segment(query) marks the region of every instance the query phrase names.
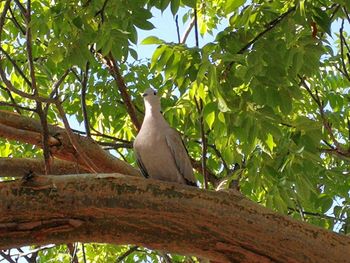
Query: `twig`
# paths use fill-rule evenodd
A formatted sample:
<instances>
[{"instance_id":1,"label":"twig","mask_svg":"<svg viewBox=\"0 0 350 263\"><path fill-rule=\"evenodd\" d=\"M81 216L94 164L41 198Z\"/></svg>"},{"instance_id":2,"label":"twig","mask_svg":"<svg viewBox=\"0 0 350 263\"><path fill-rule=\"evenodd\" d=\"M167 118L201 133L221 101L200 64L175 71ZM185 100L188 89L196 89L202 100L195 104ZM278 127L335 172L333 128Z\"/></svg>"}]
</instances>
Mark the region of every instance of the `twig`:
<instances>
[{"instance_id":1,"label":"twig","mask_svg":"<svg viewBox=\"0 0 350 263\"><path fill-rule=\"evenodd\" d=\"M89 76L89 62L87 62L86 65L81 84L82 85L81 96L81 102L83 117L84 121L84 125L87 137L91 138L90 126L88 116L86 104L86 98L87 84Z\"/></svg>"},{"instance_id":2,"label":"twig","mask_svg":"<svg viewBox=\"0 0 350 263\"><path fill-rule=\"evenodd\" d=\"M24 256L23 257L27 260L28 263L35 262L37 261L33 261L33 257L35 253L37 254L39 252L37 252L32 253L32 257L28 257L28 255L23 255L24 253L24 252L21 248L17 248L17 250L21 253L23 254L20 254ZM20 257L18 254L16 261L17 263L18 261L18 260Z\"/></svg>"},{"instance_id":3,"label":"twig","mask_svg":"<svg viewBox=\"0 0 350 263\"><path fill-rule=\"evenodd\" d=\"M177 33L178 43L180 44L181 43L180 34L179 26L178 21L178 15L175 16L175 21Z\"/></svg>"},{"instance_id":4,"label":"twig","mask_svg":"<svg viewBox=\"0 0 350 263\"><path fill-rule=\"evenodd\" d=\"M237 53L237 54L241 54L245 52L247 50L256 42L267 33L277 26L280 22L282 22L284 18L285 18L296 9L296 6L294 6L267 24L266 29L261 32L257 35L250 41L240 49ZM224 71L222 75L226 77L228 70L229 72L231 68L234 63L235 62L230 62Z\"/></svg>"},{"instance_id":5,"label":"twig","mask_svg":"<svg viewBox=\"0 0 350 263\"><path fill-rule=\"evenodd\" d=\"M95 129L96 128L91 127L91 131L92 130L96 133L92 133L93 136L97 136L109 139L120 142L127 143L131 143L133 142L123 139L119 139L121 138L114 137L110 135L104 134Z\"/></svg>"},{"instance_id":6,"label":"twig","mask_svg":"<svg viewBox=\"0 0 350 263\"><path fill-rule=\"evenodd\" d=\"M105 62L111 74L115 80L117 84L117 86L119 90L124 103L125 103L126 109L130 117L132 122L138 132L141 128L141 124L137 117L135 107L132 102L131 99L130 95L127 90L127 87L122 76L121 75L118 67L115 60L111 54L103 60L105 61Z\"/></svg>"},{"instance_id":7,"label":"twig","mask_svg":"<svg viewBox=\"0 0 350 263\"><path fill-rule=\"evenodd\" d=\"M22 27L17 20L13 12L11 6L9 9L12 19L11 21L15 24L16 27L20 30L23 35L25 35L25 29L22 28Z\"/></svg>"},{"instance_id":8,"label":"twig","mask_svg":"<svg viewBox=\"0 0 350 263\"><path fill-rule=\"evenodd\" d=\"M95 17L99 15L101 16L101 22L104 23L104 11L106 7L109 0L105 0L102 7L99 11L96 12Z\"/></svg>"},{"instance_id":9,"label":"twig","mask_svg":"<svg viewBox=\"0 0 350 263\"><path fill-rule=\"evenodd\" d=\"M341 58L340 58L343 69L343 74L348 81L350 81L350 77L346 66L345 64L344 55L344 45L346 45L346 41L343 34L344 24L344 20L343 18L341 25L340 30L339 28L340 38L340 46Z\"/></svg>"},{"instance_id":10,"label":"twig","mask_svg":"<svg viewBox=\"0 0 350 263\"><path fill-rule=\"evenodd\" d=\"M0 87L0 88L4 90L8 95L11 101L17 112L17 113L21 114L20 108L22 107L18 106L15 100L12 95L12 94L7 88L2 86L1 84Z\"/></svg>"},{"instance_id":11,"label":"twig","mask_svg":"<svg viewBox=\"0 0 350 263\"><path fill-rule=\"evenodd\" d=\"M10 263L15 263L17 262L13 260L10 254L8 255L4 252L0 250L0 255L4 258Z\"/></svg>"},{"instance_id":12,"label":"twig","mask_svg":"<svg viewBox=\"0 0 350 263\"><path fill-rule=\"evenodd\" d=\"M14 87L10 81L8 80L5 72L1 66L1 63L0 66L0 75L7 88L12 92L24 98L25 98L36 101L47 103L55 103L55 100L53 99L43 97L32 94L29 94L18 89Z\"/></svg>"},{"instance_id":13,"label":"twig","mask_svg":"<svg viewBox=\"0 0 350 263\"><path fill-rule=\"evenodd\" d=\"M11 103L0 101L0 106L7 106L16 108L17 112L20 114L22 113L18 110L20 109L28 111L35 112L36 110L37 109L32 109L27 107L21 106L15 103Z\"/></svg>"},{"instance_id":14,"label":"twig","mask_svg":"<svg viewBox=\"0 0 350 263\"><path fill-rule=\"evenodd\" d=\"M348 21L349 24L350 22L350 16L348 12L346 7L343 7L343 10L345 14Z\"/></svg>"},{"instance_id":15,"label":"twig","mask_svg":"<svg viewBox=\"0 0 350 263\"><path fill-rule=\"evenodd\" d=\"M57 99L58 91L58 90L60 86L63 82L71 70L72 69L67 69L61 77L54 83L53 88L49 96L49 98L54 99L56 97Z\"/></svg>"},{"instance_id":16,"label":"twig","mask_svg":"<svg viewBox=\"0 0 350 263\"><path fill-rule=\"evenodd\" d=\"M21 4L19 0L14 0L15 4L16 3L20 10L23 16L26 16L27 12L27 11L23 5Z\"/></svg>"},{"instance_id":17,"label":"twig","mask_svg":"<svg viewBox=\"0 0 350 263\"><path fill-rule=\"evenodd\" d=\"M181 44L185 44L189 35L191 31L194 26L195 22L195 18L193 17L190 23L186 29L182 37L180 42Z\"/></svg>"},{"instance_id":18,"label":"twig","mask_svg":"<svg viewBox=\"0 0 350 263\"><path fill-rule=\"evenodd\" d=\"M194 11L194 19L195 23L194 21L195 31L195 44L197 48L199 47L199 43L198 28L198 24L197 13L197 9L195 6Z\"/></svg>"},{"instance_id":19,"label":"twig","mask_svg":"<svg viewBox=\"0 0 350 263\"><path fill-rule=\"evenodd\" d=\"M134 252L138 250L139 247L137 246L133 246L128 249L130 250L128 250L123 254L116 259L116 263L122 262L124 258L125 259L128 256Z\"/></svg>"},{"instance_id":20,"label":"twig","mask_svg":"<svg viewBox=\"0 0 350 263\"><path fill-rule=\"evenodd\" d=\"M0 16L0 46L1 44L1 39L2 41L1 37L3 30L4 24L5 22L6 14L10 6L10 4L11 0L6 0L5 4L3 8L3 10Z\"/></svg>"},{"instance_id":21,"label":"twig","mask_svg":"<svg viewBox=\"0 0 350 263\"><path fill-rule=\"evenodd\" d=\"M324 127L327 131L332 140L335 145L337 149L341 150L342 149L341 145L335 137L333 132L332 129L331 125L327 119L325 115L324 108L324 106L320 99L318 95L318 91L316 89L316 95L314 95L309 87L305 81L305 79L300 76L299 77L299 78L303 87L304 87L316 103L320 112L322 122Z\"/></svg>"},{"instance_id":22,"label":"twig","mask_svg":"<svg viewBox=\"0 0 350 263\"><path fill-rule=\"evenodd\" d=\"M55 103L63 122L68 136L70 141L76 152L76 153L82 157L83 161L86 165L92 172L96 173L99 171L97 167L93 162L81 148L75 136L70 127L67 119L65 115L65 113L61 104L58 100L56 103Z\"/></svg>"},{"instance_id":23,"label":"twig","mask_svg":"<svg viewBox=\"0 0 350 263\"><path fill-rule=\"evenodd\" d=\"M202 153L202 160L201 164L202 168L202 172L204 180L204 185L205 189L208 189L208 179L206 165L207 145L207 141L205 135L204 123L203 112L203 103L201 98L199 104L196 98L194 98L198 113L200 116L200 129L201 135Z\"/></svg>"},{"instance_id":24,"label":"twig","mask_svg":"<svg viewBox=\"0 0 350 263\"><path fill-rule=\"evenodd\" d=\"M68 251L71 257L71 261L69 262L74 263L79 263L77 256L77 244L75 243L68 243L67 245Z\"/></svg>"},{"instance_id":25,"label":"twig","mask_svg":"<svg viewBox=\"0 0 350 263\"><path fill-rule=\"evenodd\" d=\"M112 149L116 149L125 148L131 149L133 146L132 142L124 143L115 143L105 142L97 141L98 144L102 146L108 146L112 148Z\"/></svg>"},{"instance_id":26,"label":"twig","mask_svg":"<svg viewBox=\"0 0 350 263\"><path fill-rule=\"evenodd\" d=\"M81 243L82 245L83 260L84 263L87 263L85 250L85 246L84 243Z\"/></svg>"},{"instance_id":27,"label":"twig","mask_svg":"<svg viewBox=\"0 0 350 263\"><path fill-rule=\"evenodd\" d=\"M27 256L31 254L35 253L48 249L50 249L56 246L57 245L49 245L40 247L37 248L24 253L19 249L18 249L20 253L16 254L14 254L11 256L23 257Z\"/></svg>"},{"instance_id":28,"label":"twig","mask_svg":"<svg viewBox=\"0 0 350 263\"><path fill-rule=\"evenodd\" d=\"M11 63L16 70L25 81L29 87L32 87L32 85L28 78L27 78L23 72L17 64L5 50L0 46L0 49L1 51Z\"/></svg>"}]
</instances>

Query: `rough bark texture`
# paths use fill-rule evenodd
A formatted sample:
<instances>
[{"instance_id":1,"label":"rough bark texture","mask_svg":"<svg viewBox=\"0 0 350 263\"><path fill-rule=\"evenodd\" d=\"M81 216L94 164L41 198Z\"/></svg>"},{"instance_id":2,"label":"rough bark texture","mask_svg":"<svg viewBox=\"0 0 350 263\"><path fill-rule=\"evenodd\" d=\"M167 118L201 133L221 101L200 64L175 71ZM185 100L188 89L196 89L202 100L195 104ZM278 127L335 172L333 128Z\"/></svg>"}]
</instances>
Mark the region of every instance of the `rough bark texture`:
<instances>
[{"instance_id":1,"label":"rough bark texture","mask_svg":"<svg viewBox=\"0 0 350 263\"><path fill-rule=\"evenodd\" d=\"M0 110L0 137L31 144L41 147L41 125L39 121L31 118L22 116L9 112ZM116 172L131 175L140 175L139 171L128 164L118 159L105 151L96 143L91 138L76 135L76 139L83 150L98 168L98 172L102 172L107 173ZM84 167L85 163L77 153L71 143L65 130L57 126L49 125L49 139L50 153L57 158L75 163Z\"/></svg>"},{"instance_id":2,"label":"rough bark texture","mask_svg":"<svg viewBox=\"0 0 350 263\"><path fill-rule=\"evenodd\" d=\"M165 251L198 256L211 259L217 262L350 262L350 239L346 237L277 214L252 202L235 192L213 192L180 185L115 174L103 175L87 175L37 176L31 179L0 183L0 248L3 249L32 244L67 243L76 241L87 242L103 242L119 244L134 244Z\"/></svg>"},{"instance_id":3,"label":"rough bark texture","mask_svg":"<svg viewBox=\"0 0 350 263\"><path fill-rule=\"evenodd\" d=\"M33 173L37 175L45 175L45 164L43 159L19 158L0 158L0 177L22 177L28 175L29 173ZM75 163L61 160L54 160L51 166L52 174L55 175L72 174L76 174L89 173L89 171L83 167L82 167Z\"/></svg>"}]
</instances>

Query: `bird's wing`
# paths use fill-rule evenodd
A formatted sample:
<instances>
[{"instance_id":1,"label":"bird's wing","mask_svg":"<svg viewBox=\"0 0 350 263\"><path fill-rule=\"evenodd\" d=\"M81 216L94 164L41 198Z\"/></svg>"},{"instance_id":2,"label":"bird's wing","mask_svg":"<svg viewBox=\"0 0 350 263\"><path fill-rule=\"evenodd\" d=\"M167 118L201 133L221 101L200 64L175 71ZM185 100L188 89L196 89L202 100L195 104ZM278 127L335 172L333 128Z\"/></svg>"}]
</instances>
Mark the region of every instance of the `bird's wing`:
<instances>
[{"instance_id":1,"label":"bird's wing","mask_svg":"<svg viewBox=\"0 0 350 263\"><path fill-rule=\"evenodd\" d=\"M166 136L166 142L175 161L176 166L179 172L184 178L187 184L190 185L197 186L193 173L193 169L187 151L181 138L178 132L172 128L168 130L167 131L165 138Z\"/></svg>"},{"instance_id":2,"label":"bird's wing","mask_svg":"<svg viewBox=\"0 0 350 263\"><path fill-rule=\"evenodd\" d=\"M145 178L149 178L149 175L143 163L140 155L134 147L134 151L136 158L137 163L140 169L142 174Z\"/></svg>"}]
</instances>

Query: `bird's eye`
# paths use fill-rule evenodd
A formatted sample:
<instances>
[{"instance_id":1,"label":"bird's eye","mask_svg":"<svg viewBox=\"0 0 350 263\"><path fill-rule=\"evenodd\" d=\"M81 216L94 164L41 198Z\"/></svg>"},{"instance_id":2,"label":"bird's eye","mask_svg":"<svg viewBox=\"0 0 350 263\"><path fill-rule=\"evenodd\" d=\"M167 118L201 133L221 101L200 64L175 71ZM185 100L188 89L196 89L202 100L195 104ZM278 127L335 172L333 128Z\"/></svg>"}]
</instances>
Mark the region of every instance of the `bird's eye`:
<instances>
[{"instance_id":1,"label":"bird's eye","mask_svg":"<svg viewBox=\"0 0 350 263\"><path fill-rule=\"evenodd\" d=\"M142 96L145 97L149 94L146 93L143 93Z\"/></svg>"},{"instance_id":2,"label":"bird's eye","mask_svg":"<svg viewBox=\"0 0 350 263\"><path fill-rule=\"evenodd\" d=\"M154 91L154 95L157 95L157 93L158 92Z\"/></svg>"}]
</instances>

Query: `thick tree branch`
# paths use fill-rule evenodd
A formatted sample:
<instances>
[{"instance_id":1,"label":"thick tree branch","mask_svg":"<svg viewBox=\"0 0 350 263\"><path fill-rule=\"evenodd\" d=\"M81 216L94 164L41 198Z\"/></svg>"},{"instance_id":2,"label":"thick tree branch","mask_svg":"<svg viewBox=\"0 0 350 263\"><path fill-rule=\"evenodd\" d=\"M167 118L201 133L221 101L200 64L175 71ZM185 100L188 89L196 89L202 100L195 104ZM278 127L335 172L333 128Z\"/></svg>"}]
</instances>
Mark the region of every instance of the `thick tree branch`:
<instances>
[{"instance_id":1,"label":"thick tree branch","mask_svg":"<svg viewBox=\"0 0 350 263\"><path fill-rule=\"evenodd\" d=\"M0 137L40 146L40 138L41 128L40 123L36 120L9 112L0 110ZM100 170L107 173L114 172L118 172L131 175L140 175L139 171L128 164L116 158L102 149L99 145L89 138L80 136L75 134L76 139L83 150L98 166ZM49 141L51 154L60 159L76 163L87 168L83 159L78 156L70 141L65 129L56 126L48 125L50 137Z\"/></svg>"},{"instance_id":2,"label":"thick tree branch","mask_svg":"<svg viewBox=\"0 0 350 263\"><path fill-rule=\"evenodd\" d=\"M0 177L22 177L31 172L37 175L45 175L45 169L43 160L39 159L23 158L0 158ZM52 164L52 174L55 175L72 174L76 174L89 173L89 170L72 162L55 159Z\"/></svg>"},{"instance_id":3,"label":"thick tree branch","mask_svg":"<svg viewBox=\"0 0 350 263\"><path fill-rule=\"evenodd\" d=\"M116 174L94 175L35 176L29 181L19 180L0 184L0 248L4 249L32 244L55 244L71 242L102 242L120 244L133 244L164 251L186 255L194 255L220 262L347 262L350 257L350 239L346 237L289 218L275 213L252 202L235 191L227 192L213 192L171 183Z\"/></svg>"}]
</instances>

